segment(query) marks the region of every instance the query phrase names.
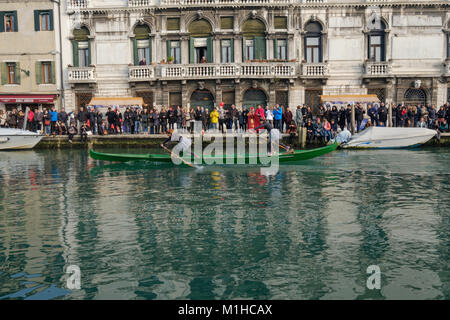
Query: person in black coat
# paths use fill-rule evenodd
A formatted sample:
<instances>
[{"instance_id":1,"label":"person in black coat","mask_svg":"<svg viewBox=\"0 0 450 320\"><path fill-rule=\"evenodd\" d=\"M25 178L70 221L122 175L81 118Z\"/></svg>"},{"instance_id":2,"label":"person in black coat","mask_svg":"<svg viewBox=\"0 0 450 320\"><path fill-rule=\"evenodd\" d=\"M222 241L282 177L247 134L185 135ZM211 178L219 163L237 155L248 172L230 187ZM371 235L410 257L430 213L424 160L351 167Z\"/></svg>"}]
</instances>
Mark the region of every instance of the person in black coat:
<instances>
[{"instance_id":1,"label":"person in black coat","mask_svg":"<svg viewBox=\"0 0 450 320\"><path fill-rule=\"evenodd\" d=\"M338 117L338 121L336 122L335 120L335 123L337 123L341 129L342 130L344 129L346 121L346 110L343 105L342 107L341 105L341 109L339 111Z\"/></svg>"},{"instance_id":2,"label":"person in black coat","mask_svg":"<svg viewBox=\"0 0 450 320\"><path fill-rule=\"evenodd\" d=\"M80 110L77 115L77 120L79 121L80 125L80 126L84 123L86 123L88 119L88 115L86 111L85 112L84 107L80 107Z\"/></svg>"},{"instance_id":3,"label":"person in black coat","mask_svg":"<svg viewBox=\"0 0 450 320\"><path fill-rule=\"evenodd\" d=\"M365 112L359 104L358 104L355 109L355 119L357 123L357 132L361 131L360 130L361 123L363 120L364 114Z\"/></svg>"}]
</instances>

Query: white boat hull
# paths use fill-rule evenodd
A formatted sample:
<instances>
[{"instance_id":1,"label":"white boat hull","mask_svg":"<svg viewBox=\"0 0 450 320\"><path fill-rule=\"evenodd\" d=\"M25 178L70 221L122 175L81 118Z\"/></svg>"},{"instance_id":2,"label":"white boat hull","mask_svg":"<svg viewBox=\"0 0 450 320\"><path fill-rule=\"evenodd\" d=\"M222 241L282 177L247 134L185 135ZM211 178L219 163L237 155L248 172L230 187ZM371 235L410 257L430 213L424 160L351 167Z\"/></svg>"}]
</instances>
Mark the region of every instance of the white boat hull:
<instances>
[{"instance_id":1,"label":"white boat hull","mask_svg":"<svg viewBox=\"0 0 450 320\"><path fill-rule=\"evenodd\" d=\"M40 141L43 136L39 134L33 132L21 130L13 129L8 129L0 128L0 151L9 150L25 150L34 148Z\"/></svg>"},{"instance_id":2,"label":"white boat hull","mask_svg":"<svg viewBox=\"0 0 450 320\"><path fill-rule=\"evenodd\" d=\"M436 135L436 131L424 128L400 128L378 127L369 127L369 128L360 133L356 134L348 143L342 145L343 148L381 149L386 149L409 148L420 146L430 140Z\"/></svg>"}]
</instances>

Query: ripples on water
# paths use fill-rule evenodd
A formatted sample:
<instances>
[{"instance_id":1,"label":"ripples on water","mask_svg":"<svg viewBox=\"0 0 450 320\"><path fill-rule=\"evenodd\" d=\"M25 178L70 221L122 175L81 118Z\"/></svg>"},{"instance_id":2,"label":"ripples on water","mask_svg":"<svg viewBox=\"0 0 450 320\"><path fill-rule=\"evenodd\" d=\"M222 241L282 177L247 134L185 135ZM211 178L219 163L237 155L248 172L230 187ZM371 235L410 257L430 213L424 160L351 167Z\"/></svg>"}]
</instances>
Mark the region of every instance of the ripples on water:
<instances>
[{"instance_id":1,"label":"ripples on water","mask_svg":"<svg viewBox=\"0 0 450 320\"><path fill-rule=\"evenodd\" d=\"M17 298L40 299L233 299L240 298L263 299L450 299L449 278L449 149L420 149L413 151L339 151L298 165L282 166L278 175L270 177L260 176L258 168L205 167L202 171L185 168L153 168L147 163L111 164L90 160L85 151L40 151L0 153L0 299ZM366 290L366 268L373 264L379 265L382 273L382 290ZM81 290L67 290L65 268L69 265L79 265L82 275Z\"/></svg>"}]
</instances>

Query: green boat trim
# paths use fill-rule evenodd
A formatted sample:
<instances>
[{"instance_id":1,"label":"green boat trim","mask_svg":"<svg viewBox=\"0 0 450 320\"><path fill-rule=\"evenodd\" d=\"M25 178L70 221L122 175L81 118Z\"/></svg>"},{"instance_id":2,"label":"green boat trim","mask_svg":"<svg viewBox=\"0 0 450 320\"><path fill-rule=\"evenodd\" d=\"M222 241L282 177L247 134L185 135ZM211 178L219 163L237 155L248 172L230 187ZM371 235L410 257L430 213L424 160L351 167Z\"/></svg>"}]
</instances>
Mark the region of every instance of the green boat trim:
<instances>
[{"instance_id":1,"label":"green boat trim","mask_svg":"<svg viewBox=\"0 0 450 320\"><path fill-rule=\"evenodd\" d=\"M97 160L121 162L136 161L146 161L158 163L172 163L172 159L170 154L121 154L101 153L90 149L89 151L90 157ZM284 154L278 154L279 163L295 163L301 161L308 160L331 152L336 150L339 144L335 143L333 144L318 148L306 150L295 150L294 153ZM259 165L270 164L270 156L261 159L258 155L249 155L247 154L243 157L236 157L236 155L228 156L224 154L223 156L203 157L202 160L202 164L206 165L211 164L214 160L217 165L226 164L250 164ZM189 161L190 162L196 165L196 160L193 156Z\"/></svg>"}]
</instances>

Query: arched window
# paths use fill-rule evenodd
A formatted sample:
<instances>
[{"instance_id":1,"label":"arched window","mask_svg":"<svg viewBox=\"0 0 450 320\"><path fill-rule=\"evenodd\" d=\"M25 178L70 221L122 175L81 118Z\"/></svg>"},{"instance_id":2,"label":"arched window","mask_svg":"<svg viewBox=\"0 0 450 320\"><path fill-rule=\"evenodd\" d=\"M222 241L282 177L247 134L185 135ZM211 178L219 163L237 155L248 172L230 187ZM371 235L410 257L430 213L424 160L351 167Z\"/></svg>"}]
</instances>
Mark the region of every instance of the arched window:
<instances>
[{"instance_id":1,"label":"arched window","mask_svg":"<svg viewBox=\"0 0 450 320\"><path fill-rule=\"evenodd\" d=\"M379 21L379 28L371 30L368 36L368 59L373 62L378 62L385 61L385 36L386 38L385 31L386 27L383 21Z\"/></svg>"},{"instance_id":2,"label":"arched window","mask_svg":"<svg viewBox=\"0 0 450 320\"><path fill-rule=\"evenodd\" d=\"M86 27L81 27L81 28L73 30L74 39L72 40L73 52L73 63L75 67L88 67L91 63L91 46L89 37L90 33Z\"/></svg>"},{"instance_id":3,"label":"arched window","mask_svg":"<svg viewBox=\"0 0 450 320\"><path fill-rule=\"evenodd\" d=\"M242 44L243 52L243 60L266 59L266 28L263 22L257 19L249 19L244 22L242 27L243 39L243 46Z\"/></svg>"},{"instance_id":4,"label":"arched window","mask_svg":"<svg viewBox=\"0 0 450 320\"><path fill-rule=\"evenodd\" d=\"M417 105L420 104L426 104L427 100L427 97L426 92L422 89L415 89L409 88L411 89L406 90L404 97L405 101L405 104Z\"/></svg>"},{"instance_id":5,"label":"arched window","mask_svg":"<svg viewBox=\"0 0 450 320\"><path fill-rule=\"evenodd\" d=\"M147 25L137 25L134 30L133 49L134 65L149 65L151 62L151 47L150 30Z\"/></svg>"},{"instance_id":6,"label":"arched window","mask_svg":"<svg viewBox=\"0 0 450 320\"><path fill-rule=\"evenodd\" d=\"M307 63L319 63L323 61L322 54L322 27L320 23L311 21L305 27L306 35L305 33L304 41L305 55L305 59Z\"/></svg>"},{"instance_id":7,"label":"arched window","mask_svg":"<svg viewBox=\"0 0 450 320\"><path fill-rule=\"evenodd\" d=\"M194 21L190 24L188 29L190 34L190 52L189 57L190 63L201 63L205 62L212 63L213 61L213 51L212 40L211 36L212 30L211 24L205 19L200 19Z\"/></svg>"},{"instance_id":8,"label":"arched window","mask_svg":"<svg viewBox=\"0 0 450 320\"><path fill-rule=\"evenodd\" d=\"M206 108L210 111L213 109L214 105L214 97L210 91L205 89L204 90L200 90L198 89L193 92L191 96L190 103L191 107L197 108L196 107L198 106Z\"/></svg>"}]
</instances>

